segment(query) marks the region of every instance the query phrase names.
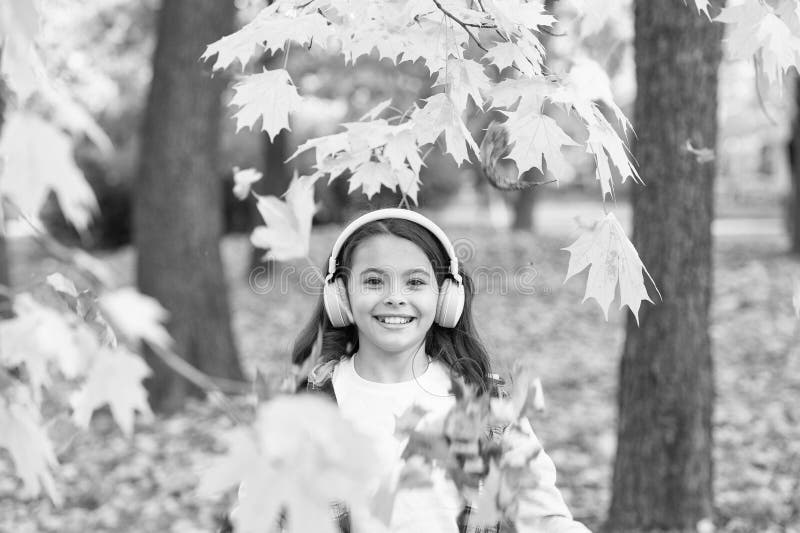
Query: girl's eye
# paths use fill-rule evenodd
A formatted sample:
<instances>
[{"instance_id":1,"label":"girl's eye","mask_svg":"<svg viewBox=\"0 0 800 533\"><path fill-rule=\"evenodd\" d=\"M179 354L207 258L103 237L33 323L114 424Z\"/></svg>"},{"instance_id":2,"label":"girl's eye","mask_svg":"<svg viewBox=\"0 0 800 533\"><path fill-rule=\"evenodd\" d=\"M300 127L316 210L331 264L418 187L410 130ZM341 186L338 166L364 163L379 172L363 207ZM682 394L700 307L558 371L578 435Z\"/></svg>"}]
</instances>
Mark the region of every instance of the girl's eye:
<instances>
[{"instance_id":1,"label":"girl's eye","mask_svg":"<svg viewBox=\"0 0 800 533\"><path fill-rule=\"evenodd\" d=\"M370 277L365 280L365 284L370 285L377 285L381 283L383 281L379 278L375 277Z\"/></svg>"},{"instance_id":2,"label":"girl's eye","mask_svg":"<svg viewBox=\"0 0 800 533\"><path fill-rule=\"evenodd\" d=\"M414 286L422 286L426 284L425 280L421 279L411 279L408 283Z\"/></svg>"}]
</instances>

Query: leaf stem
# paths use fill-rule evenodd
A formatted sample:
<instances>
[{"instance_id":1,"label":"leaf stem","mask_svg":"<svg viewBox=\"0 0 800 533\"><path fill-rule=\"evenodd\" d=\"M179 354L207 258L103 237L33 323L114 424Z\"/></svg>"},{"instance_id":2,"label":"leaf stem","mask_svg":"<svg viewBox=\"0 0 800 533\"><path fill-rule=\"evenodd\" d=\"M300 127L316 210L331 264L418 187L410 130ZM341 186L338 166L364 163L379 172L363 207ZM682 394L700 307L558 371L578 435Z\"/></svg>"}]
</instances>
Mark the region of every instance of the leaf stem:
<instances>
[{"instance_id":1,"label":"leaf stem","mask_svg":"<svg viewBox=\"0 0 800 533\"><path fill-rule=\"evenodd\" d=\"M486 49L472 32L467 24L462 21L445 8L438 0L432 0L433 2L443 14L461 26L467 33L481 50L488 54L488 49Z\"/></svg>"}]
</instances>

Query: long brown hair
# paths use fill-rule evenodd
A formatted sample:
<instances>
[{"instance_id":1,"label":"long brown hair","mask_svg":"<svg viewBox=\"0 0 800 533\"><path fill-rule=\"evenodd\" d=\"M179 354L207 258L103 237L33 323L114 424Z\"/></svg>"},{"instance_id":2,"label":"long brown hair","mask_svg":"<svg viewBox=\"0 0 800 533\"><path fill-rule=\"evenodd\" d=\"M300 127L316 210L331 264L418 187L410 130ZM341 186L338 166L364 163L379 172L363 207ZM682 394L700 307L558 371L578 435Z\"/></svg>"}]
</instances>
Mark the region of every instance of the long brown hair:
<instances>
[{"instance_id":1,"label":"long brown hair","mask_svg":"<svg viewBox=\"0 0 800 533\"><path fill-rule=\"evenodd\" d=\"M463 269L463 265L459 264L459 272L464 286L465 302L462 314L454 328L446 328L434 323L426 335L426 351L430 356L443 362L456 374L482 391L489 390L490 359L474 325L471 308L474 292L473 282ZM393 235L407 240L419 246L431 262L439 287L449 274L450 259L441 242L426 228L406 219L388 218L370 222L358 228L345 242L337 259L337 268L333 277L341 277L347 287L355 251L360 244L370 238L380 235ZM358 338L356 326L352 325L341 328L334 328L325 311L321 296L314 314L295 340L292 352L292 362L299 366L305 363L314 351L321 331L321 347L317 346L319 353L315 362L324 362L339 359L342 355L350 356L358 350Z\"/></svg>"}]
</instances>

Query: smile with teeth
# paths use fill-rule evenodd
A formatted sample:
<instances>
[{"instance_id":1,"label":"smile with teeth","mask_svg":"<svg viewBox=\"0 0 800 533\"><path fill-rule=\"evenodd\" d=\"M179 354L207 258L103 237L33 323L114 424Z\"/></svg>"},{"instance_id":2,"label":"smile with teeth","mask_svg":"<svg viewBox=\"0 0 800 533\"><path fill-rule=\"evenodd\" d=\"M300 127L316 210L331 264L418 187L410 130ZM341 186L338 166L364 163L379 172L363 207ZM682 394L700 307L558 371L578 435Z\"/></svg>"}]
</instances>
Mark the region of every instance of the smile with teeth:
<instances>
[{"instance_id":1,"label":"smile with teeth","mask_svg":"<svg viewBox=\"0 0 800 533\"><path fill-rule=\"evenodd\" d=\"M391 316L376 316L375 318L382 323L389 324L405 324L410 323L413 319L413 317Z\"/></svg>"}]
</instances>

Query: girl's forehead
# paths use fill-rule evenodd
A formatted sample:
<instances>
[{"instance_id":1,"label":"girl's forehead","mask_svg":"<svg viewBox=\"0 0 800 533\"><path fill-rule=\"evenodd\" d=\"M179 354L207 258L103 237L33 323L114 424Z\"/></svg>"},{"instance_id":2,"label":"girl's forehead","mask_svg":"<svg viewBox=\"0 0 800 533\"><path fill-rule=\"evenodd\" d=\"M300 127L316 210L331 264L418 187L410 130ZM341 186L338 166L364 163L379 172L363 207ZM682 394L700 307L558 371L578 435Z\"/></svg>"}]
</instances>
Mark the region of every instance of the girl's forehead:
<instances>
[{"instance_id":1,"label":"girl's forehead","mask_svg":"<svg viewBox=\"0 0 800 533\"><path fill-rule=\"evenodd\" d=\"M408 240L392 235L378 235L369 238L360 243L356 248L353 255L353 270L357 272L372 268L392 268L402 271L413 268L420 267L426 270L432 270L432 266L427 256L420 246Z\"/></svg>"}]
</instances>

